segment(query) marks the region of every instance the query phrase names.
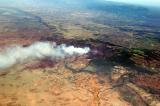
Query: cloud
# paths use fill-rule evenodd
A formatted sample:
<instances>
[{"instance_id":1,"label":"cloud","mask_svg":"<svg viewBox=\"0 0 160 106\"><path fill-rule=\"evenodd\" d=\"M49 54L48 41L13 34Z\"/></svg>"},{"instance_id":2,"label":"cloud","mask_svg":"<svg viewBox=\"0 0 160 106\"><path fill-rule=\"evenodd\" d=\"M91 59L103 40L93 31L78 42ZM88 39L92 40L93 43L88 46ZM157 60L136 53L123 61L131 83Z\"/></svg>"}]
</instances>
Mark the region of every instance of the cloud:
<instances>
[{"instance_id":1,"label":"cloud","mask_svg":"<svg viewBox=\"0 0 160 106\"><path fill-rule=\"evenodd\" d=\"M53 59L62 59L66 57L81 55L88 53L91 50L88 47L82 48L71 46L66 46L65 44L57 45L55 44L57 43L43 42L37 42L27 47L23 47L19 45L14 46L7 48L2 52L0 54L0 68L2 69L10 67L17 63L22 63L29 60L40 59L48 58Z\"/></svg>"}]
</instances>

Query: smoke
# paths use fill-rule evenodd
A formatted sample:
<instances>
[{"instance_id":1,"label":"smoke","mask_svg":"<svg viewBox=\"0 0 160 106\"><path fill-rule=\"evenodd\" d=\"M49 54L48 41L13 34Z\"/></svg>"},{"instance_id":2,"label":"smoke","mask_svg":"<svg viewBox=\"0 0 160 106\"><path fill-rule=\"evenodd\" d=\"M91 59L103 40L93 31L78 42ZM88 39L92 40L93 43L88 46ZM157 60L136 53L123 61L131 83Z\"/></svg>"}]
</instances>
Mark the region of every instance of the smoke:
<instances>
[{"instance_id":1,"label":"smoke","mask_svg":"<svg viewBox=\"0 0 160 106\"><path fill-rule=\"evenodd\" d=\"M10 67L17 63L21 63L25 62L29 60L38 59L50 58L51 59L62 59L66 57L82 55L87 53L91 50L90 49L89 47L81 48L76 47L72 46L66 46L65 44L57 45L55 44L57 43L43 42L37 42L27 47L25 47L18 45L6 48L3 52L0 53L0 69L2 69Z\"/></svg>"}]
</instances>

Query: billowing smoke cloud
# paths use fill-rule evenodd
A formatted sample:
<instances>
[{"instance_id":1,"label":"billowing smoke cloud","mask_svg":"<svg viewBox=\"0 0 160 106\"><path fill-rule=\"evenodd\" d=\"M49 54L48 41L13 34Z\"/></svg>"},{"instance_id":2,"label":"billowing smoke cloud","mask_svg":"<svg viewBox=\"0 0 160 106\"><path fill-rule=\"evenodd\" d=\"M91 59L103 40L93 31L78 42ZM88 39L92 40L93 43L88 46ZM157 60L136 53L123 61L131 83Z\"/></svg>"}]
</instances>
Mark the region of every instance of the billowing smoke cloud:
<instances>
[{"instance_id":1,"label":"billowing smoke cloud","mask_svg":"<svg viewBox=\"0 0 160 106\"><path fill-rule=\"evenodd\" d=\"M57 43L43 42L37 42L27 47L23 47L19 45L17 45L13 47L6 48L3 52L0 53L0 69L8 68L17 63L26 61L34 59L42 59L46 58L55 59L63 59L63 58L72 56L81 55L88 53L91 50L87 47L83 48L80 48L72 46L66 46L65 44L57 45L55 44Z\"/></svg>"}]
</instances>

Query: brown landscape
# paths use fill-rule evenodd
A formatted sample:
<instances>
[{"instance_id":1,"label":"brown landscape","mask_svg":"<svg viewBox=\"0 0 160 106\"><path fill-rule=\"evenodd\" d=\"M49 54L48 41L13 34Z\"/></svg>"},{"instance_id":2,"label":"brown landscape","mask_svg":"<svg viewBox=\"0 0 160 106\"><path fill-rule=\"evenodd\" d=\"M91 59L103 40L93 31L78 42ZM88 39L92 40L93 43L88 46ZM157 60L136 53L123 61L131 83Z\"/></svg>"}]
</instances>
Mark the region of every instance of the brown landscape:
<instances>
[{"instance_id":1,"label":"brown landscape","mask_svg":"<svg viewBox=\"0 0 160 106\"><path fill-rule=\"evenodd\" d=\"M81 48L88 47L91 49L88 53L78 56L71 56L60 59L54 59L48 58L38 59L21 62L10 67L0 69L0 106L160 106L160 44L159 39L155 36L150 38L150 34L160 33L160 30L155 28L143 26L127 26L123 29L119 28L121 25L113 26L112 23L103 24L98 20L93 19L96 17L104 16L107 20L112 19L113 23L121 21L112 14L104 15L102 11L96 14L96 11L74 9L70 9L63 11L64 8L46 8L34 7L30 7L17 8L13 7L0 7L0 51L2 51L6 48L11 47L14 45L20 45L25 48L30 46L35 42L46 42L55 43L58 45L65 44L68 46L72 45ZM142 33L142 29L146 33L142 36L138 36L138 34ZM137 31L138 27L140 30Z\"/></svg>"}]
</instances>

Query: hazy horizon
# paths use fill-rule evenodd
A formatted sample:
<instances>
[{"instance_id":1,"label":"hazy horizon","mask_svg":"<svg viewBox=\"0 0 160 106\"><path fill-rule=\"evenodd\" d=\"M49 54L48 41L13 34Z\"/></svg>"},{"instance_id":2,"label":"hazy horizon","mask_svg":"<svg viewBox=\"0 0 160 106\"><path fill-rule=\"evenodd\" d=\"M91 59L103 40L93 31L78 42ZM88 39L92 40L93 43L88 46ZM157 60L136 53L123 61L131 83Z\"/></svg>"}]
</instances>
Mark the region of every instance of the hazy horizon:
<instances>
[{"instance_id":1,"label":"hazy horizon","mask_svg":"<svg viewBox=\"0 0 160 106\"><path fill-rule=\"evenodd\" d=\"M148 6L153 6L160 7L160 0L107 0L105 1L109 1L120 2L130 4L134 4Z\"/></svg>"},{"instance_id":2,"label":"hazy horizon","mask_svg":"<svg viewBox=\"0 0 160 106\"><path fill-rule=\"evenodd\" d=\"M82 0L80 2L83 1L85 4L85 2L87 3L89 1L103 1L101 2L106 1L106 2L109 1L118 2L130 4L132 4L136 5L134 4L138 5L151 6L160 7L160 0L133 0L135 1L131 0ZM0 3L0 4L4 5L2 4L6 5L10 5L14 4L19 5L25 5L27 4L32 5L33 3L44 2L50 2L48 3L53 2L58 2L60 1L61 3L65 2L64 3L68 2L66 3L72 3L74 0L58 0L58 1L56 0L51 1L53 0L44 0L46 1L40 0L1 0ZM75 0L76 1L74 2L78 2L80 1Z\"/></svg>"}]
</instances>

